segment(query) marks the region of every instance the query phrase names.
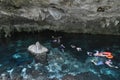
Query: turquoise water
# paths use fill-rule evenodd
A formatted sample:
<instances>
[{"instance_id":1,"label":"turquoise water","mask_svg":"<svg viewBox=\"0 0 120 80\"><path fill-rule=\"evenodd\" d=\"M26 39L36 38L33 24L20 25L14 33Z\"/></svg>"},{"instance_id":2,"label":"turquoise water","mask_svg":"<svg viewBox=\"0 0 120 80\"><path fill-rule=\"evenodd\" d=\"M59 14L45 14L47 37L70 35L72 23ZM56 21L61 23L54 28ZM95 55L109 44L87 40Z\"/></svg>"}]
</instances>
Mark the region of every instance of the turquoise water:
<instances>
[{"instance_id":1,"label":"turquoise water","mask_svg":"<svg viewBox=\"0 0 120 80\"><path fill-rule=\"evenodd\" d=\"M92 63L90 61L92 57L88 56L87 54L88 50L89 52L102 51L110 51L112 52L114 56L113 63L119 67L120 67L120 36L113 36L97 35L77 34L70 34L57 32L47 31L43 31L45 32L35 33L16 33L13 37L5 39L0 39L0 74L7 73L11 76L11 74L18 73L23 77L25 77L28 73L29 75L32 70L36 70L46 75L46 77L51 78L51 79L54 78L60 79L64 76L68 74L75 75L86 72L91 72L93 73L103 80L120 80L120 68L117 69L108 67L107 65L96 66ZM48 63L45 65L36 62L34 56L31 55L27 50L28 46L35 43L37 41L38 41L43 45L49 49L49 52L47 53ZM59 47L60 46L54 47L53 46L52 42L51 44L52 39L51 36L62 36L61 43L63 43L65 47L64 52L61 51ZM69 46L72 44L82 48L82 51L78 52L76 49L73 49Z\"/></svg>"}]
</instances>

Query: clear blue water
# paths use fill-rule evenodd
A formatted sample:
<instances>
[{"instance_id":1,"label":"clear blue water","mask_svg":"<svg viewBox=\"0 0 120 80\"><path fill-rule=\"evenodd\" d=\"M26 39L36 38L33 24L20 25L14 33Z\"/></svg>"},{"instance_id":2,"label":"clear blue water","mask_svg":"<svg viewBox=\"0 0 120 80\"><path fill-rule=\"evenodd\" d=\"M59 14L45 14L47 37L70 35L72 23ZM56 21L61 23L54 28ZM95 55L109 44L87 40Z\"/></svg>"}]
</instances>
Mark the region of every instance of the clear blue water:
<instances>
[{"instance_id":1,"label":"clear blue water","mask_svg":"<svg viewBox=\"0 0 120 80\"><path fill-rule=\"evenodd\" d=\"M10 71L14 70L13 71L20 74L21 76L25 77L25 75L31 72L31 68L32 70L36 70L43 73L47 75L48 78L56 78L60 79L67 74L76 75L85 72L91 72L95 74L104 80L120 80L120 68L117 69L108 67L107 65L97 66L96 66L90 62L90 61L92 57L88 56L87 53L88 51L92 51L93 52L97 50L100 51L110 51L113 53L114 57L113 61L114 65L116 65L120 67L120 36L113 36L97 35L77 34L70 34L57 32L57 33L50 31L43 31L45 32L35 33L18 33L10 38L4 39L5 38L0 39L0 74L4 73L5 72L11 74ZM47 53L48 57L48 64L44 65L37 62L35 62L35 58L27 51L28 46L35 43L37 41L38 41L43 45L49 49L49 52ZM53 47L51 41L52 40L51 36L62 36L61 42L64 44L65 48L65 52L63 52L58 48L60 47ZM73 44L77 46L82 48L82 51L79 52L74 49L71 48L70 45Z\"/></svg>"}]
</instances>

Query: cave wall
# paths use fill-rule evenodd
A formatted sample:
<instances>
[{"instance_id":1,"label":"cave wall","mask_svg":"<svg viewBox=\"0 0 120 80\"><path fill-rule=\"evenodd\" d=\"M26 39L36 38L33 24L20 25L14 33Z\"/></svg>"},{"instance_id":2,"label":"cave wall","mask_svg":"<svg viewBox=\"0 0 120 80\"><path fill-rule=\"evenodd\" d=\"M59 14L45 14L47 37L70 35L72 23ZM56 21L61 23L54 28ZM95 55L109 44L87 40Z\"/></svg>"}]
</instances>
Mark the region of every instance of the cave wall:
<instances>
[{"instance_id":1,"label":"cave wall","mask_svg":"<svg viewBox=\"0 0 120 80\"><path fill-rule=\"evenodd\" d=\"M120 35L120 22L119 24L120 18L120 1L118 0L0 0L0 33L5 35L5 37L10 36L12 32L18 32L27 31L25 32L39 31L47 29L56 31L60 31L76 33L81 33L100 34L105 34Z\"/></svg>"}]
</instances>

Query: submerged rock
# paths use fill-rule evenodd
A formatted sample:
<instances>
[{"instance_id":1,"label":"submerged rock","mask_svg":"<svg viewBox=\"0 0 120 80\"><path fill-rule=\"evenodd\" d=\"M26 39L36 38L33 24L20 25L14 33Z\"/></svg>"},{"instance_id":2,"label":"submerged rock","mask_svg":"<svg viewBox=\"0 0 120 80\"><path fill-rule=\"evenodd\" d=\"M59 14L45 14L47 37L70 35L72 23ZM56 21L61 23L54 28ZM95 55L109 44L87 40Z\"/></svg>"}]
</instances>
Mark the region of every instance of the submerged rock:
<instances>
[{"instance_id":1,"label":"submerged rock","mask_svg":"<svg viewBox=\"0 0 120 80\"><path fill-rule=\"evenodd\" d=\"M48 49L40 44L39 42L36 42L36 44L33 44L28 47L28 51L30 51L32 55L33 54L35 56L36 60L37 60L42 63L46 63L47 59L47 55Z\"/></svg>"},{"instance_id":2,"label":"submerged rock","mask_svg":"<svg viewBox=\"0 0 120 80\"><path fill-rule=\"evenodd\" d=\"M8 78L6 74L4 73L2 74L1 75L1 80L8 80Z\"/></svg>"},{"instance_id":3,"label":"submerged rock","mask_svg":"<svg viewBox=\"0 0 120 80\"><path fill-rule=\"evenodd\" d=\"M85 72L80 74L79 74L75 76L75 80L101 80L101 78L100 78L96 75L91 72Z\"/></svg>"},{"instance_id":4,"label":"submerged rock","mask_svg":"<svg viewBox=\"0 0 120 80\"><path fill-rule=\"evenodd\" d=\"M64 80L76 80L74 76L70 75L66 75L61 79Z\"/></svg>"},{"instance_id":5,"label":"submerged rock","mask_svg":"<svg viewBox=\"0 0 120 80\"><path fill-rule=\"evenodd\" d=\"M36 44L31 45L28 47L28 51L29 51L35 55L44 53L48 52L48 49L40 44L39 42L34 43Z\"/></svg>"}]
</instances>

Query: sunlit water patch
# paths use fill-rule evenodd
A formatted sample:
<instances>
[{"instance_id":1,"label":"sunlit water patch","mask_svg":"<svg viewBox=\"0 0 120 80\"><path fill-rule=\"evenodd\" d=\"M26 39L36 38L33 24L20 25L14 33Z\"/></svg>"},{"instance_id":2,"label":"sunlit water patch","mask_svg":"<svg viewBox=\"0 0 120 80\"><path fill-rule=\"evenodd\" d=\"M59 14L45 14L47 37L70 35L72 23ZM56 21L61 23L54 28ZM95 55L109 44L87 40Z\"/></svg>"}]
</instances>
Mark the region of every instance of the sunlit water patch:
<instances>
[{"instance_id":1,"label":"sunlit water patch","mask_svg":"<svg viewBox=\"0 0 120 80\"><path fill-rule=\"evenodd\" d=\"M119 43L120 39L119 36L113 36L93 35L73 34L60 33L50 32L43 32L39 33L28 34L22 34L20 33L10 38L4 39L0 39L0 74L3 75L4 73L8 75L10 79L13 79L14 76L18 74L19 74L19 77L24 80L25 79L32 78L37 80L40 77L38 76L42 76L42 78L47 77L45 78L54 79L52 78L62 79L62 77L69 74L75 76L78 74L84 73L87 72L91 72L103 80L119 80L120 78L120 68L117 69L108 67L107 65L96 66L92 63L91 62L92 57L88 56L87 53L88 51L92 51L93 52L97 50L98 51L108 51L112 52L114 56L113 63L119 67L120 67L120 41ZM38 41L43 45L49 49L49 51L47 54L47 64L42 64L38 62L36 62L35 57L28 52L27 50L28 46L36 42L37 41ZM52 40L51 36L62 36L61 43L65 45L64 53L59 46L55 47L53 47ZM82 51L79 51L79 52L75 49L71 48L70 45L74 45L82 48Z\"/></svg>"}]
</instances>

